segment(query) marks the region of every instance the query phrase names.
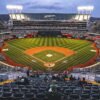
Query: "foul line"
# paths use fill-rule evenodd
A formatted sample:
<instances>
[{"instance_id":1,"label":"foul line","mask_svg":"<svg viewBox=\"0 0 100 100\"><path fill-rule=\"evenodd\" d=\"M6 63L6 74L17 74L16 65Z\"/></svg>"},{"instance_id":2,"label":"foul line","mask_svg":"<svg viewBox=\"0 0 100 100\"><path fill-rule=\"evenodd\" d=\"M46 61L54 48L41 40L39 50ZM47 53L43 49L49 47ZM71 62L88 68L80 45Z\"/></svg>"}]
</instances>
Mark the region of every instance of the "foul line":
<instances>
[{"instance_id":1,"label":"foul line","mask_svg":"<svg viewBox=\"0 0 100 100\"><path fill-rule=\"evenodd\" d=\"M10 44L9 45L21 51L22 53L32 57L33 58L42 62L42 63L46 63L46 62L34 56L29 55L23 52L24 51L20 49L15 46L14 46Z\"/></svg>"},{"instance_id":2,"label":"foul line","mask_svg":"<svg viewBox=\"0 0 100 100\"><path fill-rule=\"evenodd\" d=\"M10 44L9 45L21 51L22 53L27 55L35 59L36 60L37 60L43 63L48 63L34 56L30 55L27 54L23 52L24 51L19 48L17 48L17 47ZM62 60L68 57L67 55L66 57L64 57L55 61L56 64L57 62ZM51 61L51 63L52 63L52 62Z\"/></svg>"}]
</instances>

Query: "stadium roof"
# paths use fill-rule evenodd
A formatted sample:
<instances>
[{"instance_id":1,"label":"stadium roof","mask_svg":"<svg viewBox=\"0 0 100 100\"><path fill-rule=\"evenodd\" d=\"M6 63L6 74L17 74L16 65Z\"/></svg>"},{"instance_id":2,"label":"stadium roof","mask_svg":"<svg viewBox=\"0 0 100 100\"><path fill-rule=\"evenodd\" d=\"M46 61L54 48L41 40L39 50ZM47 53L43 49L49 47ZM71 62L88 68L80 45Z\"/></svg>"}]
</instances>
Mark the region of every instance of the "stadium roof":
<instances>
[{"instance_id":1,"label":"stadium roof","mask_svg":"<svg viewBox=\"0 0 100 100\"><path fill-rule=\"evenodd\" d=\"M67 14L61 13L63 14L59 13L24 13L20 15L24 16L23 15L28 18L32 20L47 20L45 19L50 20L50 19L57 20L69 20L75 18L76 15L78 15L74 13L70 14L71 13ZM10 18L8 14L1 14L0 16L0 20L5 21L9 20ZM15 14L18 15L19 17L19 14Z\"/></svg>"}]
</instances>

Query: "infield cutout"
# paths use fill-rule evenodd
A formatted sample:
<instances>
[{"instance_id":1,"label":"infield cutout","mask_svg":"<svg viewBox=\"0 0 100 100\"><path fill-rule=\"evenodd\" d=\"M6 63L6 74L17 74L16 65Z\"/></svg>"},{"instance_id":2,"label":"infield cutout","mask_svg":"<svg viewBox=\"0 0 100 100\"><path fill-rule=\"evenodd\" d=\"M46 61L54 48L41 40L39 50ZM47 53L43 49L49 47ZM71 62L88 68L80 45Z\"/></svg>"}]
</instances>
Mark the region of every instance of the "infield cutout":
<instances>
[{"instance_id":1,"label":"infield cutout","mask_svg":"<svg viewBox=\"0 0 100 100\"><path fill-rule=\"evenodd\" d=\"M25 49L25 53L32 56L33 55L46 50L50 50L64 54L66 56L70 56L76 53L75 52L75 51L68 49L69 48L58 47L48 46L50 47L44 46L40 47L37 47L26 50Z\"/></svg>"}]
</instances>

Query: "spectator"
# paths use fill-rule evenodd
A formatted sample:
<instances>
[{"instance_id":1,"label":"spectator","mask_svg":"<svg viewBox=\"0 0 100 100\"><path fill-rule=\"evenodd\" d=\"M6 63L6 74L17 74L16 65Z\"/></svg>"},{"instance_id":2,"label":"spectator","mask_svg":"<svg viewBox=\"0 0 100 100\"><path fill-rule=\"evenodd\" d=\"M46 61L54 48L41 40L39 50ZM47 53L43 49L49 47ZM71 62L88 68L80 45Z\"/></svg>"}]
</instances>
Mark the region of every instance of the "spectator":
<instances>
[{"instance_id":1,"label":"spectator","mask_svg":"<svg viewBox=\"0 0 100 100\"><path fill-rule=\"evenodd\" d=\"M30 76L30 70L27 70L26 74L27 72L27 76Z\"/></svg>"},{"instance_id":2,"label":"spectator","mask_svg":"<svg viewBox=\"0 0 100 100\"><path fill-rule=\"evenodd\" d=\"M74 80L74 79L72 75L68 78L72 81Z\"/></svg>"},{"instance_id":3,"label":"spectator","mask_svg":"<svg viewBox=\"0 0 100 100\"><path fill-rule=\"evenodd\" d=\"M79 82L79 86L83 87L87 82L86 81L84 77L82 80L80 78Z\"/></svg>"}]
</instances>

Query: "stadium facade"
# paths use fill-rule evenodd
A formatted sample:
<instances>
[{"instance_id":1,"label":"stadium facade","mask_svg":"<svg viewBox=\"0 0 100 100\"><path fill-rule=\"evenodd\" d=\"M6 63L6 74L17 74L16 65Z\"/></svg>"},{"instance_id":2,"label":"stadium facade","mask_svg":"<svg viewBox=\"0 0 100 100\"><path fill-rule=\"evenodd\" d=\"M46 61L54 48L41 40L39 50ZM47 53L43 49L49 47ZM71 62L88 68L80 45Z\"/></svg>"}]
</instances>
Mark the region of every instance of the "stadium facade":
<instances>
[{"instance_id":1,"label":"stadium facade","mask_svg":"<svg viewBox=\"0 0 100 100\"><path fill-rule=\"evenodd\" d=\"M56 35L57 34L72 32L86 32L88 31L87 27L87 23L89 15L85 14L84 15L74 14L54 14L56 13L49 14L51 13L47 14L48 13L42 14L44 13L40 14L31 14L27 13L25 14L11 14L10 16L8 15L0 15L1 23L3 23L1 28L3 29L4 27L4 30L1 31L9 30L7 31L13 31L15 33L25 33L23 34L32 33L48 33L48 34L54 31Z\"/></svg>"}]
</instances>

